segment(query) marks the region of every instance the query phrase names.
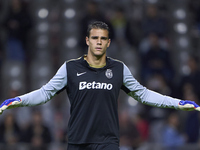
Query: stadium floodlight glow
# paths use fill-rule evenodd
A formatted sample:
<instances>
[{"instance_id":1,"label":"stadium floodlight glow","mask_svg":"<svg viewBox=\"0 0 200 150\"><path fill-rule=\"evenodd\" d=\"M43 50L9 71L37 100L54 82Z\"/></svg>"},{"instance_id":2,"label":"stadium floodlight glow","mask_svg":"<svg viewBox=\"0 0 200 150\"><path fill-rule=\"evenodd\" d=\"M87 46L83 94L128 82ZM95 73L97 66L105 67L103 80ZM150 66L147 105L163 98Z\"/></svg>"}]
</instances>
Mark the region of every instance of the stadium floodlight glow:
<instances>
[{"instance_id":1,"label":"stadium floodlight glow","mask_svg":"<svg viewBox=\"0 0 200 150\"><path fill-rule=\"evenodd\" d=\"M136 106L138 103L138 101L137 101L131 97L128 97L128 104L131 106Z\"/></svg>"},{"instance_id":2,"label":"stadium floodlight glow","mask_svg":"<svg viewBox=\"0 0 200 150\"><path fill-rule=\"evenodd\" d=\"M188 39L185 37L180 37L178 40L178 45L179 43L180 47L184 48L188 47L189 43Z\"/></svg>"},{"instance_id":3,"label":"stadium floodlight glow","mask_svg":"<svg viewBox=\"0 0 200 150\"><path fill-rule=\"evenodd\" d=\"M187 64L188 58L189 60L189 56L188 52L184 51L181 51L180 53L181 67L181 72L185 75L189 75L191 71L188 65Z\"/></svg>"},{"instance_id":4,"label":"stadium floodlight glow","mask_svg":"<svg viewBox=\"0 0 200 150\"><path fill-rule=\"evenodd\" d=\"M39 18L42 18L43 19L47 17L49 13L49 11L45 8L43 8L39 10L38 14Z\"/></svg>"},{"instance_id":5,"label":"stadium floodlight glow","mask_svg":"<svg viewBox=\"0 0 200 150\"><path fill-rule=\"evenodd\" d=\"M178 19L185 19L186 15L186 13L184 9L177 9L174 13L175 17Z\"/></svg>"},{"instance_id":6,"label":"stadium floodlight glow","mask_svg":"<svg viewBox=\"0 0 200 150\"><path fill-rule=\"evenodd\" d=\"M64 14L66 18L71 19L75 17L76 13L76 11L74 9L70 8L68 10L67 8Z\"/></svg>"},{"instance_id":7,"label":"stadium floodlight glow","mask_svg":"<svg viewBox=\"0 0 200 150\"><path fill-rule=\"evenodd\" d=\"M13 66L10 70L10 75L13 77L18 77L20 74L21 70L19 66Z\"/></svg>"},{"instance_id":8,"label":"stadium floodlight glow","mask_svg":"<svg viewBox=\"0 0 200 150\"><path fill-rule=\"evenodd\" d=\"M65 43L66 46L70 48L74 48L77 44L77 39L73 37L71 37L67 39Z\"/></svg>"},{"instance_id":9,"label":"stadium floodlight glow","mask_svg":"<svg viewBox=\"0 0 200 150\"><path fill-rule=\"evenodd\" d=\"M45 22L43 22L39 24L38 27L38 31L42 32L46 32L49 28L49 24Z\"/></svg>"},{"instance_id":10,"label":"stadium floodlight glow","mask_svg":"<svg viewBox=\"0 0 200 150\"><path fill-rule=\"evenodd\" d=\"M181 34L185 34L187 31L187 25L184 23L179 23L175 24L174 28L176 32L177 32Z\"/></svg>"},{"instance_id":11,"label":"stadium floodlight glow","mask_svg":"<svg viewBox=\"0 0 200 150\"><path fill-rule=\"evenodd\" d=\"M183 65L181 68L181 70L184 75L189 75L191 71L190 69L187 65Z\"/></svg>"}]
</instances>

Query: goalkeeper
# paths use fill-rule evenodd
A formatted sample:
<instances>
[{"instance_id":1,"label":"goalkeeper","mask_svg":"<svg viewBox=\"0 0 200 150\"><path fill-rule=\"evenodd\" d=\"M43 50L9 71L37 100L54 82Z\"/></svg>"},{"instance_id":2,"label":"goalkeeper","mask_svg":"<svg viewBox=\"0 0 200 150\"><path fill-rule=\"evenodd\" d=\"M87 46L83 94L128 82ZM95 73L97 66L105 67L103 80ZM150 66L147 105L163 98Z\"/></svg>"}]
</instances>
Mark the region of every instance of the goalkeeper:
<instances>
[{"instance_id":1,"label":"goalkeeper","mask_svg":"<svg viewBox=\"0 0 200 150\"><path fill-rule=\"evenodd\" d=\"M88 46L88 54L79 58L64 62L55 75L48 83L39 89L17 97L6 100L0 105L0 114L6 109L17 107L30 106L34 106L46 103L56 95L65 89L67 92L71 106L70 110L71 116L68 125L68 150L119 150L119 133L118 108L118 102L117 102L120 89L126 92L131 97L144 104L157 107L178 109L191 111L194 110L200 111L200 107L194 102L186 100L185 101L162 95L156 92L150 90L140 84L132 75L129 69L123 62L115 60L106 56L106 51L111 42L109 35L109 27L103 22L98 21L90 24L87 31L86 42Z\"/></svg>"}]
</instances>

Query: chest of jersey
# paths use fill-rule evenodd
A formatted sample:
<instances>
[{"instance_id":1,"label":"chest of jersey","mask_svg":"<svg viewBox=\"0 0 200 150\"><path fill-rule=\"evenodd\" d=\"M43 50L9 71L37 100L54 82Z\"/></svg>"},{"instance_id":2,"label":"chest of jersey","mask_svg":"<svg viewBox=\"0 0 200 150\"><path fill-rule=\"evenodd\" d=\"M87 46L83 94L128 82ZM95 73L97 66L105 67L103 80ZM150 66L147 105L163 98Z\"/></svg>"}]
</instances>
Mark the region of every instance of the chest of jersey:
<instances>
[{"instance_id":1,"label":"chest of jersey","mask_svg":"<svg viewBox=\"0 0 200 150\"><path fill-rule=\"evenodd\" d=\"M109 95L115 99L118 95L118 94L123 82L123 72L122 65L119 65L118 63L105 66L104 68L99 68L99 69L88 67L90 66L85 66L80 63L74 63L76 64L71 65L73 64L68 65L68 70L67 68L68 76L68 86L67 90L68 94L71 99L71 100L76 99L82 99L87 97L88 100L91 96L96 96L97 98L98 100L98 96L105 97L109 98Z\"/></svg>"},{"instance_id":2,"label":"chest of jersey","mask_svg":"<svg viewBox=\"0 0 200 150\"><path fill-rule=\"evenodd\" d=\"M66 87L71 106L70 110L71 116L69 122L69 139L72 141L78 141L82 143L86 141L93 143L106 140L110 142L110 138L116 140L118 136L118 117L117 113L118 103L118 95L123 83L123 67L122 63L113 61L111 62L107 62L107 65L104 67L99 69L91 68L86 62L80 61L76 61L67 63L67 87ZM78 138L73 135L79 135ZM110 137L106 138L108 134ZM84 131L81 129L85 129Z\"/></svg>"},{"instance_id":3,"label":"chest of jersey","mask_svg":"<svg viewBox=\"0 0 200 150\"><path fill-rule=\"evenodd\" d=\"M113 72L111 69L106 69L104 70L95 70L97 71L91 70L86 71L88 72L78 73L76 75L76 79L73 84L78 87L79 90L112 90L116 80L114 79Z\"/></svg>"}]
</instances>

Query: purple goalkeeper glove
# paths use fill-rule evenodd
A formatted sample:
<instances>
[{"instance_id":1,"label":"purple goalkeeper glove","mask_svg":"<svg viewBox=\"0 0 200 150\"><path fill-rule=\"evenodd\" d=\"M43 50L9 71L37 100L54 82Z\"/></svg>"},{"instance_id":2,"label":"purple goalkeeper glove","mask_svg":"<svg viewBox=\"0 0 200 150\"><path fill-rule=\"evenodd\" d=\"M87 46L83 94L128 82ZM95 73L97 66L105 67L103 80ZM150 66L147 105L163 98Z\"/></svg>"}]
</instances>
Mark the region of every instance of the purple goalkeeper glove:
<instances>
[{"instance_id":1,"label":"purple goalkeeper glove","mask_svg":"<svg viewBox=\"0 0 200 150\"><path fill-rule=\"evenodd\" d=\"M22 101L21 100L19 97L15 97L17 98L13 98L5 100L0 106L0 114L2 114L5 109L9 109L17 107L19 107Z\"/></svg>"},{"instance_id":2,"label":"purple goalkeeper glove","mask_svg":"<svg viewBox=\"0 0 200 150\"><path fill-rule=\"evenodd\" d=\"M188 111L192 111L195 110L200 111L200 106L195 103L196 102L192 101L184 100L186 101L182 100L179 102L178 108L182 110Z\"/></svg>"}]
</instances>

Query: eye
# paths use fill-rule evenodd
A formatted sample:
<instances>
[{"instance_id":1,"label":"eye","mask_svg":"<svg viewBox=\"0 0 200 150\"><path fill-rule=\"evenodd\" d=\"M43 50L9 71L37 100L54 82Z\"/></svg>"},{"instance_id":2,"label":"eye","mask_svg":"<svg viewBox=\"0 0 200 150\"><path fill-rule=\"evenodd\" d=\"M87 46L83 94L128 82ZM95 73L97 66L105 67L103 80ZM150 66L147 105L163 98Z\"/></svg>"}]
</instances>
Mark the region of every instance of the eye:
<instances>
[{"instance_id":1,"label":"eye","mask_svg":"<svg viewBox=\"0 0 200 150\"><path fill-rule=\"evenodd\" d=\"M101 37L102 40L107 40L109 38L105 37Z\"/></svg>"},{"instance_id":2,"label":"eye","mask_svg":"<svg viewBox=\"0 0 200 150\"><path fill-rule=\"evenodd\" d=\"M92 36L91 39L98 39L98 37L96 36Z\"/></svg>"}]
</instances>

